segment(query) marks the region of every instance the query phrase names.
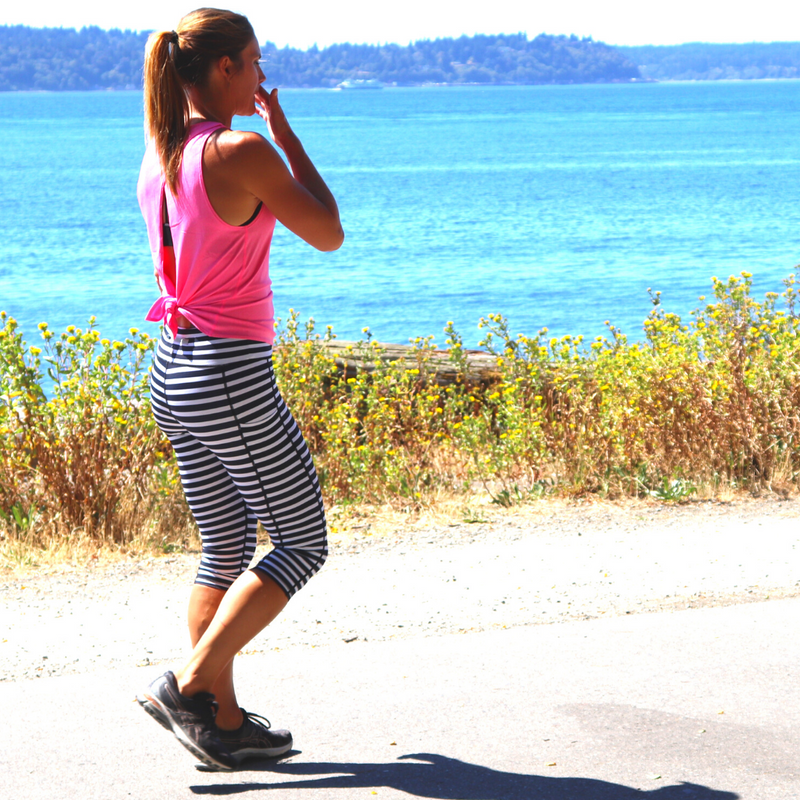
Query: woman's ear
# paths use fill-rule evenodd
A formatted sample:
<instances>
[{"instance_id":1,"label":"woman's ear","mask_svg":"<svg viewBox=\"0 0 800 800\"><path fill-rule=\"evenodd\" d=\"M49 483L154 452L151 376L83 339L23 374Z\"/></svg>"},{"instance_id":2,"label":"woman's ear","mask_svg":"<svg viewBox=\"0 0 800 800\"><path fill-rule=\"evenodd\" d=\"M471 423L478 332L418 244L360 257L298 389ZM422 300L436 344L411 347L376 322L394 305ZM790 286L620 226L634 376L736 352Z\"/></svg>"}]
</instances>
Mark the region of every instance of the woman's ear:
<instances>
[{"instance_id":1,"label":"woman's ear","mask_svg":"<svg viewBox=\"0 0 800 800\"><path fill-rule=\"evenodd\" d=\"M238 66L229 56L225 55L217 61L217 67L222 77L224 77L229 83L238 71Z\"/></svg>"}]
</instances>

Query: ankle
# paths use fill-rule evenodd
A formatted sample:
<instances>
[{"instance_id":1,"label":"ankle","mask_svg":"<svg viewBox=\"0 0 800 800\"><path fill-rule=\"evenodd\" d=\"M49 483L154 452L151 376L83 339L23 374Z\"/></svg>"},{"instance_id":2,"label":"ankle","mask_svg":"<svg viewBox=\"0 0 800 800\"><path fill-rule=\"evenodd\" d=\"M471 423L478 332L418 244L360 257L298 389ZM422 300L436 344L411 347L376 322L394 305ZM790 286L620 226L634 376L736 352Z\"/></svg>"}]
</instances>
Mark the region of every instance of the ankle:
<instances>
[{"instance_id":1,"label":"ankle","mask_svg":"<svg viewBox=\"0 0 800 800\"><path fill-rule=\"evenodd\" d=\"M231 731L238 730L244 721L244 716L241 709L238 705L234 708L219 709L216 716L216 723L218 728L225 731Z\"/></svg>"},{"instance_id":2,"label":"ankle","mask_svg":"<svg viewBox=\"0 0 800 800\"><path fill-rule=\"evenodd\" d=\"M201 685L197 675L193 674L187 670L174 672L177 688L181 695L190 698L202 691L207 691L207 689Z\"/></svg>"}]
</instances>

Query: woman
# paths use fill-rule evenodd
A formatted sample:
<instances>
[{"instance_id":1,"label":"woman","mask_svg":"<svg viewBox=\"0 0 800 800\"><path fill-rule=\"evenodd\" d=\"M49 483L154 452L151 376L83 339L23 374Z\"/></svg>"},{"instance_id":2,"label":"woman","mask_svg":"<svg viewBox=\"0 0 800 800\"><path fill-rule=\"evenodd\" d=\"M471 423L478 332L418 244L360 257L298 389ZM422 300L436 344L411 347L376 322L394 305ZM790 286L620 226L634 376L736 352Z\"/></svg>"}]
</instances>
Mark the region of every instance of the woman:
<instances>
[{"instance_id":1,"label":"woman","mask_svg":"<svg viewBox=\"0 0 800 800\"><path fill-rule=\"evenodd\" d=\"M162 293L146 318L165 322L150 380L154 417L175 448L186 498L202 534L203 551L187 614L193 650L187 663L155 680L138 698L142 706L201 760L214 768L231 769L248 756L276 756L292 748L291 733L270 730L268 720L240 709L235 693L232 664L235 654L278 615L292 595L322 566L327 554L325 515L315 470L303 438L275 386L271 358L274 324L268 265L269 248L276 219L315 248L335 251L344 240L336 202L284 117L275 88L269 94L261 87L260 48L247 18L227 11L202 8L183 17L176 30L154 33L148 40L145 62L145 123L149 142L140 173L138 193ZM230 130L232 116L256 114L264 118L274 143L283 150L290 168L263 135ZM275 547L253 569L247 569L256 549L256 524L260 519Z\"/></svg>"}]
</instances>

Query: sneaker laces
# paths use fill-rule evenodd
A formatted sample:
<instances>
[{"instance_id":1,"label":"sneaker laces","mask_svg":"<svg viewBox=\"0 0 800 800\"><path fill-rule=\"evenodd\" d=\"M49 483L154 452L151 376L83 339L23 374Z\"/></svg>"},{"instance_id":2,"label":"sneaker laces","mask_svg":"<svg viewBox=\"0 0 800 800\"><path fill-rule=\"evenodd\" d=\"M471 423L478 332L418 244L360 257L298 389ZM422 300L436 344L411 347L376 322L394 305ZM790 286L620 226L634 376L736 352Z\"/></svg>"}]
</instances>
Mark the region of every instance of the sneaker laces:
<instances>
[{"instance_id":1,"label":"sneaker laces","mask_svg":"<svg viewBox=\"0 0 800 800\"><path fill-rule=\"evenodd\" d=\"M243 724L248 720L252 720L253 723L268 730L271 728L271 722L267 718L255 713L249 712L242 708L242 712L244 716Z\"/></svg>"}]
</instances>

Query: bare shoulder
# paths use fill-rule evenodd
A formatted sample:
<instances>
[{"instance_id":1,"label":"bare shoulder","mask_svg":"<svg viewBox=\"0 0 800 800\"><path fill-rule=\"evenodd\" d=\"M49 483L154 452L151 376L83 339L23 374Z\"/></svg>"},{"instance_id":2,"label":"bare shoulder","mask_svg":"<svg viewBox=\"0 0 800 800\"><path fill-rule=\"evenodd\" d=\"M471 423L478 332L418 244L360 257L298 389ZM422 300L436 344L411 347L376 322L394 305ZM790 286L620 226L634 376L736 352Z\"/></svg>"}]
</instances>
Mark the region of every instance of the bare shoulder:
<instances>
[{"instance_id":1,"label":"bare shoulder","mask_svg":"<svg viewBox=\"0 0 800 800\"><path fill-rule=\"evenodd\" d=\"M263 136L256 132L246 131L221 130L214 139L214 149L216 158L231 166L240 166L245 167L254 166L256 162L263 163L264 158L279 157L271 143Z\"/></svg>"}]
</instances>

